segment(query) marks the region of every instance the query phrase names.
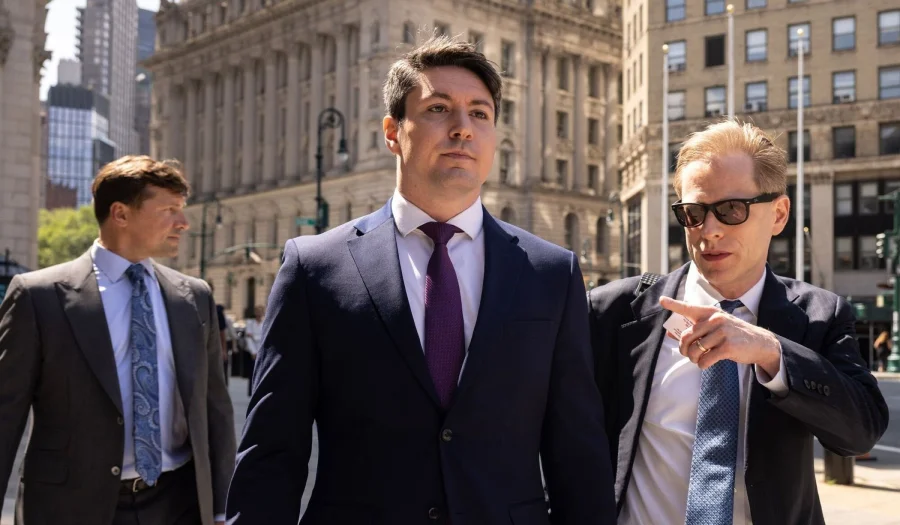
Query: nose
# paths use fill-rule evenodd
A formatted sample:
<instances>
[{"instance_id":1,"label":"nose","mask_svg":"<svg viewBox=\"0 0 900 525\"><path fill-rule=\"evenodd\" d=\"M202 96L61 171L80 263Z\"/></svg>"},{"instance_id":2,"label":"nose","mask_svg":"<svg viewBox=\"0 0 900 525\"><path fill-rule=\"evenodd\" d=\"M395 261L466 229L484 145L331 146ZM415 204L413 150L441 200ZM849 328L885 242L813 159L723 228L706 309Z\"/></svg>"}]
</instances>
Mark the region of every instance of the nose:
<instances>
[{"instance_id":1,"label":"nose","mask_svg":"<svg viewBox=\"0 0 900 525\"><path fill-rule=\"evenodd\" d=\"M465 109L455 110L453 114L450 132L450 137L455 140L471 140L473 136L473 131L472 120Z\"/></svg>"},{"instance_id":2,"label":"nose","mask_svg":"<svg viewBox=\"0 0 900 525\"><path fill-rule=\"evenodd\" d=\"M175 228L181 231L185 231L189 229L190 225L185 215L182 211L176 219Z\"/></svg>"},{"instance_id":3,"label":"nose","mask_svg":"<svg viewBox=\"0 0 900 525\"><path fill-rule=\"evenodd\" d=\"M705 239L720 239L724 234L724 226L718 219L713 212L709 209L703 223L699 228L701 237Z\"/></svg>"}]
</instances>

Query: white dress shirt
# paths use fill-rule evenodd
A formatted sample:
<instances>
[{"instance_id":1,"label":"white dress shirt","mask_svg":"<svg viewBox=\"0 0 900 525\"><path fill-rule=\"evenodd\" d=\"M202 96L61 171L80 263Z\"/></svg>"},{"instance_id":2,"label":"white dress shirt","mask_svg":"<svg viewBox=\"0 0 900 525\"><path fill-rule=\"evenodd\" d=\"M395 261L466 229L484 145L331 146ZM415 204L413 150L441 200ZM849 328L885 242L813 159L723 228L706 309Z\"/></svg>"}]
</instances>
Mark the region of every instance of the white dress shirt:
<instances>
[{"instance_id":1,"label":"white dress shirt","mask_svg":"<svg viewBox=\"0 0 900 525\"><path fill-rule=\"evenodd\" d=\"M434 249L434 242L418 228L422 225L435 220L395 191L391 204L395 227L395 233L401 270L409 304L422 347L424 352L425 302L425 282L428 264ZM471 206L447 222L459 228L463 232L455 234L447 244L449 255L458 279L462 304L466 350L470 343L479 311L484 275L484 263L483 210L480 197Z\"/></svg>"},{"instance_id":2,"label":"white dress shirt","mask_svg":"<svg viewBox=\"0 0 900 525\"><path fill-rule=\"evenodd\" d=\"M130 336L132 284L125 273L132 263L102 246L99 241L95 241L90 251L112 344L121 394L124 425L124 455L121 470L121 479L131 479L139 477L135 469L133 426L132 354L129 344ZM166 310L161 291L150 258L140 262L147 270L144 279L152 303L156 332L156 344L159 380L159 408L162 454L162 472L171 471L187 463L191 458L191 448L188 439L188 429L183 406L177 386L173 350Z\"/></svg>"},{"instance_id":3,"label":"white dress shirt","mask_svg":"<svg viewBox=\"0 0 900 525\"><path fill-rule=\"evenodd\" d=\"M666 336L663 340L652 380L649 399L624 505L618 522L627 525L652 525L685 523L688 489L700 391L701 369L679 353L678 341ZM760 368L737 364L740 381L740 411L734 496L734 525L750 525L750 511L744 476L746 461L746 428L751 386L754 379L777 395L784 395L788 390L784 377L784 358L775 377L771 378ZM677 298L690 304L712 306L725 299L699 273L693 263L679 289ZM743 305L732 313L737 317L752 324L757 324L760 302L765 282L765 270L758 282L740 298Z\"/></svg>"}]
</instances>

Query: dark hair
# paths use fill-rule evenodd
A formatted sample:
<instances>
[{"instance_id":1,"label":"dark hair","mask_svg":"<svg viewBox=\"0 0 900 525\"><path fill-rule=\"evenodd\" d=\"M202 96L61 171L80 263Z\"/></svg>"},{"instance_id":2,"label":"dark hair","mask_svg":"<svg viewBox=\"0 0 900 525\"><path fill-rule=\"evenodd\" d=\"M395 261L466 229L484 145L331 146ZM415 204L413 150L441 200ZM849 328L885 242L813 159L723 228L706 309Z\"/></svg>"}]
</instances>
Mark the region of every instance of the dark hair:
<instances>
[{"instance_id":1,"label":"dark hair","mask_svg":"<svg viewBox=\"0 0 900 525\"><path fill-rule=\"evenodd\" d=\"M94 179L92 186L95 216L99 224L103 224L110 214L112 203L119 202L138 209L148 196L146 190L148 186L160 188L188 197L190 190L190 185L181 173L179 164L175 161L157 161L147 156L130 156L124 156L105 165Z\"/></svg>"},{"instance_id":2,"label":"dark hair","mask_svg":"<svg viewBox=\"0 0 900 525\"><path fill-rule=\"evenodd\" d=\"M420 73L431 68L450 66L460 67L471 71L484 83L491 95L494 106L494 124L498 121L502 96L502 80L494 64L478 51L474 44L456 41L446 36L435 36L405 55L390 67L383 89L384 103L389 115L399 122L405 118L405 104L407 96L418 85Z\"/></svg>"}]
</instances>

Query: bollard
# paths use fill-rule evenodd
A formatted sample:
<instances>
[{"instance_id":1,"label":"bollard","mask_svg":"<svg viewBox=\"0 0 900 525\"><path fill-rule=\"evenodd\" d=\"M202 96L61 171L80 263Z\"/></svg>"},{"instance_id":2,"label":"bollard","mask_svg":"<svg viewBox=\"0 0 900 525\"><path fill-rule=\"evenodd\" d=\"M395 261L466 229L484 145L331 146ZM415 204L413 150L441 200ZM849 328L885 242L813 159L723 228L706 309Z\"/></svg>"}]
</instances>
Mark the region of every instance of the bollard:
<instances>
[{"instance_id":1,"label":"bollard","mask_svg":"<svg viewBox=\"0 0 900 525\"><path fill-rule=\"evenodd\" d=\"M853 472L855 463L855 457L846 457L840 456L826 449L824 452L824 476L826 482L841 485L852 485L854 482L854 476Z\"/></svg>"}]
</instances>

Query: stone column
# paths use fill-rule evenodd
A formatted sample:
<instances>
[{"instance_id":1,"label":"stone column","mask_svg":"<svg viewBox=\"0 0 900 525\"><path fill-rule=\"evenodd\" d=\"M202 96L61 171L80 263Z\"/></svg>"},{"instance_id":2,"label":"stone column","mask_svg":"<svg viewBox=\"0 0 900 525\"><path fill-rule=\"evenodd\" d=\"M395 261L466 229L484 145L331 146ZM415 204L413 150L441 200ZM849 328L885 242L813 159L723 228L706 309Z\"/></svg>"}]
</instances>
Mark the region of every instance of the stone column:
<instances>
[{"instance_id":1,"label":"stone column","mask_svg":"<svg viewBox=\"0 0 900 525\"><path fill-rule=\"evenodd\" d=\"M299 179L300 174L299 165L299 133L300 117L299 113L300 103L300 80L299 76L300 70L299 56L300 50L298 44L292 42L287 51L287 98L286 121L285 152L285 174L287 179Z\"/></svg>"},{"instance_id":2,"label":"stone column","mask_svg":"<svg viewBox=\"0 0 900 525\"><path fill-rule=\"evenodd\" d=\"M548 183L557 181L556 164L557 136L557 126L556 103L558 86L557 81L557 57L551 52L546 53L545 60L544 93L544 125L543 150L543 180Z\"/></svg>"},{"instance_id":3,"label":"stone column","mask_svg":"<svg viewBox=\"0 0 900 525\"><path fill-rule=\"evenodd\" d=\"M196 187L198 182L196 178L197 159L196 140L199 128L197 124L197 86L193 79L188 79L185 86L187 100L185 134L185 153L184 164L186 172L186 177L192 186Z\"/></svg>"},{"instance_id":4,"label":"stone column","mask_svg":"<svg viewBox=\"0 0 900 525\"><path fill-rule=\"evenodd\" d=\"M302 98L298 102L298 127L299 131L298 138L298 152L297 175L300 179L304 173L308 173L308 168L309 164L308 159L311 141L308 136L309 125L304 126L304 119L310 118L306 113L307 110ZM310 68L310 48L308 44L304 42L301 46L299 60L299 78L301 82L307 81L306 75ZM300 146L306 144L305 148Z\"/></svg>"},{"instance_id":5,"label":"stone column","mask_svg":"<svg viewBox=\"0 0 900 525\"><path fill-rule=\"evenodd\" d=\"M208 193L214 191L215 153L216 138L215 119L216 112L215 87L216 73L208 73L204 80L205 87L204 106L204 144L203 177L202 183L200 186L203 192Z\"/></svg>"},{"instance_id":6,"label":"stone column","mask_svg":"<svg viewBox=\"0 0 900 525\"><path fill-rule=\"evenodd\" d=\"M618 167L615 153L617 145L617 127L619 123L618 114L618 92L617 88L618 78L618 69L612 64L607 64L601 71L601 85L604 91L601 95L605 100L605 131L604 150L606 154L605 162L606 166L604 179L602 187L607 193L616 189Z\"/></svg>"},{"instance_id":7,"label":"stone column","mask_svg":"<svg viewBox=\"0 0 900 525\"><path fill-rule=\"evenodd\" d=\"M526 134L526 143L522 149L525 153L525 165L528 171L522 174L523 179L541 180L541 167L543 162L542 146L543 142L542 90L543 51L535 47L528 57L531 72L528 81L527 100L528 112Z\"/></svg>"},{"instance_id":8,"label":"stone column","mask_svg":"<svg viewBox=\"0 0 900 525\"><path fill-rule=\"evenodd\" d=\"M183 116L180 111L181 105L181 97L179 94L178 85L173 81L168 85L165 107L167 118L165 153L160 157L178 159L181 142L179 138L184 128L182 121Z\"/></svg>"},{"instance_id":9,"label":"stone column","mask_svg":"<svg viewBox=\"0 0 900 525\"><path fill-rule=\"evenodd\" d=\"M350 121L352 117L350 110L349 90L349 30L348 26L341 26L336 33L336 53L335 82L336 88L335 107L340 111L344 118L346 137L349 143L351 135ZM333 166L340 167L341 163L337 152L339 148L335 147L329 154L333 155ZM340 129L334 129L336 147L340 138Z\"/></svg>"},{"instance_id":10,"label":"stone column","mask_svg":"<svg viewBox=\"0 0 900 525\"><path fill-rule=\"evenodd\" d=\"M811 265L812 273L811 278L814 285L830 290L834 290L834 188L833 175L829 173L813 175L810 179L810 227L812 260ZM805 242L809 242L808 238Z\"/></svg>"},{"instance_id":11,"label":"stone column","mask_svg":"<svg viewBox=\"0 0 900 525\"><path fill-rule=\"evenodd\" d=\"M587 140L587 110L585 102L587 83L587 66L577 56L574 60L574 68L573 72L575 101L572 116L574 131L574 170L572 180L572 189L579 190L585 188L585 184L587 168L586 160Z\"/></svg>"},{"instance_id":12,"label":"stone column","mask_svg":"<svg viewBox=\"0 0 900 525\"><path fill-rule=\"evenodd\" d=\"M264 127L263 134L264 147L263 154L263 180L267 183L274 182L276 175L275 171L278 139L278 124L277 107L278 96L277 73L277 61L278 53L272 49L266 58L265 69Z\"/></svg>"},{"instance_id":13,"label":"stone column","mask_svg":"<svg viewBox=\"0 0 900 525\"><path fill-rule=\"evenodd\" d=\"M357 143L352 146L356 148L356 158L360 159L368 156L368 150L369 138L371 131L368 126L370 122L370 110L369 105L370 91L370 67L366 61L360 66L358 75L359 95L359 117L357 139Z\"/></svg>"},{"instance_id":14,"label":"stone column","mask_svg":"<svg viewBox=\"0 0 900 525\"><path fill-rule=\"evenodd\" d=\"M243 69L243 119L242 142L242 163L241 186L246 187L252 187L254 182L255 154L256 137L254 132L255 128L255 104L256 98L254 76L255 78L254 58L244 60Z\"/></svg>"},{"instance_id":15,"label":"stone column","mask_svg":"<svg viewBox=\"0 0 900 525\"><path fill-rule=\"evenodd\" d=\"M323 107L323 40L321 36L317 34L313 36L310 50L311 60L310 103L309 127L308 131L309 135L309 153L308 158L310 171L315 173L316 167L316 163L315 154L317 145L318 127L318 117Z\"/></svg>"},{"instance_id":16,"label":"stone column","mask_svg":"<svg viewBox=\"0 0 900 525\"><path fill-rule=\"evenodd\" d=\"M235 121L235 77L233 68L226 68L223 73L224 91L223 124L222 125L223 132L222 151L218 153L222 158L222 170L220 188L225 189L233 189L235 185L234 176L234 153Z\"/></svg>"}]
</instances>

